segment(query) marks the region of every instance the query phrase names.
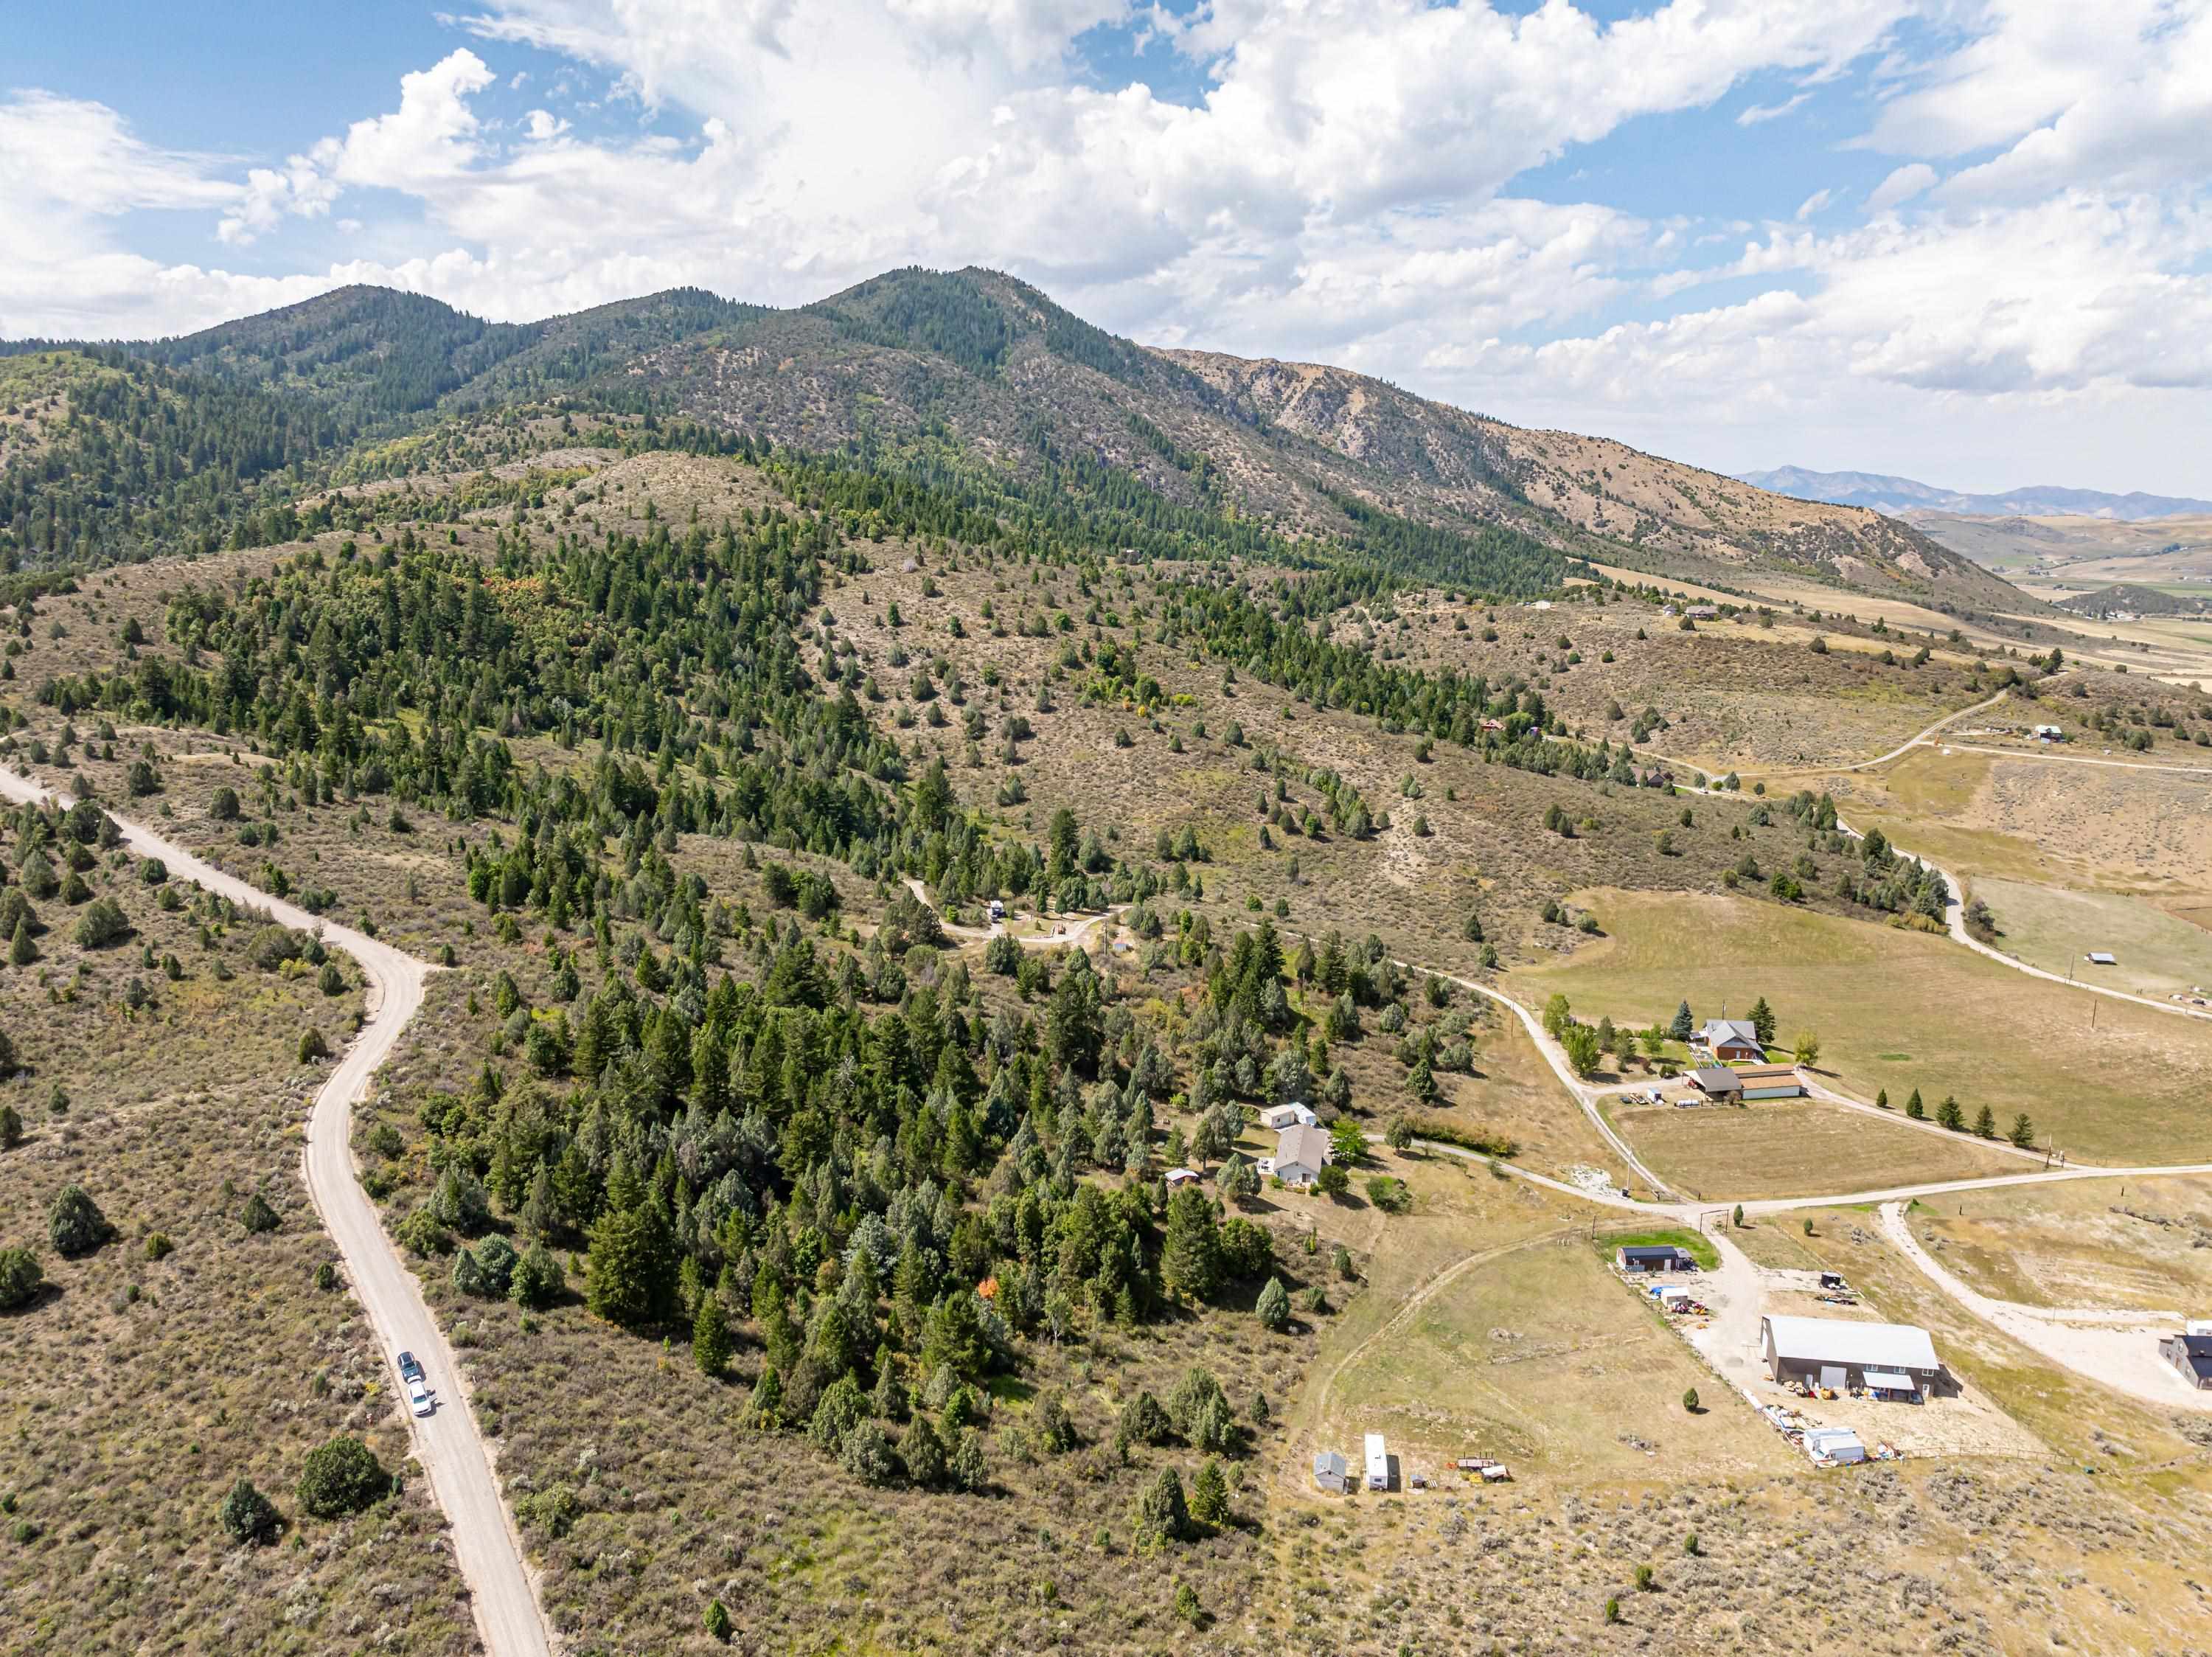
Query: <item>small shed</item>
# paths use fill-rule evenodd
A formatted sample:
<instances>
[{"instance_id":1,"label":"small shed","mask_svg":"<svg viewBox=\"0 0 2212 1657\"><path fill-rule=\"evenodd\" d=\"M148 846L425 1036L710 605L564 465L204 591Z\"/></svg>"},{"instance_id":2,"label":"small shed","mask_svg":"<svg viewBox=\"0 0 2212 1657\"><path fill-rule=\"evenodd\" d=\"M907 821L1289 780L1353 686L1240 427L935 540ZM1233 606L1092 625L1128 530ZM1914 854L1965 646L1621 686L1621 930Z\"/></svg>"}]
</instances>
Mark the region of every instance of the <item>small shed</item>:
<instances>
[{"instance_id":1,"label":"small shed","mask_svg":"<svg viewBox=\"0 0 2212 1657\"><path fill-rule=\"evenodd\" d=\"M1198 1182L1201 1177L1197 1172L1187 1167L1176 1167L1168 1170L1164 1175L1164 1183L1170 1190Z\"/></svg>"},{"instance_id":2,"label":"small shed","mask_svg":"<svg viewBox=\"0 0 2212 1657\"><path fill-rule=\"evenodd\" d=\"M1671 1245L1631 1245L1620 1247L1616 1252L1616 1265L1621 1271L1637 1273L1696 1270L1696 1260L1684 1250Z\"/></svg>"},{"instance_id":3,"label":"small shed","mask_svg":"<svg viewBox=\"0 0 2212 1657\"><path fill-rule=\"evenodd\" d=\"M1365 1483L1370 1491L1388 1491L1390 1487L1389 1467L1384 1437L1382 1434L1367 1434L1364 1437Z\"/></svg>"},{"instance_id":4,"label":"small shed","mask_svg":"<svg viewBox=\"0 0 2212 1657\"><path fill-rule=\"evenodd\" d=\"M1741 1102L1744 1094L1744 1084L1735 1070L1725 1065L1700 1066L1692 1072L1690 1079L1692 1086L1709 1099L1718 1101Z\"/></svg>"},{"instance_id":5,"label":"small shed","mask_svg":"<svg viewBox=\"0 0 2212 1657\"><path fill-rule=\"evenodd\" d=\"M1352 1487L1346 1459L1340 1452L1329 1451L1318 1453L1314 1457L1314 1478L1316 1487L1322 1490L1338 1494L1348 1493Z\"/></svg>"},{"instance_id":6,"label":"small shed","mask_svg":"<svg viewBox=\"0 0 2212 1657\"><path fill-rule=\"evenodd\" d=\"M2116 966L2116 956L2111 952L2093 951L2088 953L2087 959L2092 964L2101 966Z\"/></svg>"},{"instance_id":7,"label":"small shed","mask_svg":"<svg viewBox=\"0 0 2212 1657\"><path fill-rule=\"evenodd\" d=\"M1279 1132L1285 1129L1295 1126L1316 1127L1319 1125L1316 1116L1308 1106L1296 1102L1286 1102L1265 1107L1259 1113L1260 1123L1268 1130Z\"/></svg>"},{"instance_id":8,"label":"small shed","mask_svg":"<svg viewBox=\"0 0 2212 1657\"><path fill-rule=\"evenodd\" d=\"M1807 1090L1794 1065L1744 1065L1735 1070L1735 1079L1744 1101L1802 1097Z\"/></svg>"}]
</instances>

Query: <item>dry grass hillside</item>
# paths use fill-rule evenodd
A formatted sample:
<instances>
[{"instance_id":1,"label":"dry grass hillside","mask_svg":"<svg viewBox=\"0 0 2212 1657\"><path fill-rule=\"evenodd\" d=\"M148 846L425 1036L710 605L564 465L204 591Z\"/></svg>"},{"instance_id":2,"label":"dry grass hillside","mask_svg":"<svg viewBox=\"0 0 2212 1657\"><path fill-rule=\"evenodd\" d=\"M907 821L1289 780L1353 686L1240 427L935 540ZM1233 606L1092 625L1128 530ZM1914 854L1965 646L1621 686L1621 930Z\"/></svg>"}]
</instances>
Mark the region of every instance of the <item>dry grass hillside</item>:
<instances>
[{"instance_id":1,"label":"dry grass hillside","mask_svg":"<svg viewBox=\"0 0 2212 1657\"><path fill-rule=\"evenodd\" d=\"M1425 399L1345 369L1176 350L1161 355L1189 370L1248 413L1376 469L1413 494L1478 516L1521 517L1532 507L1538 519L1619 545L1621 561L1672 573L1694 574L1701 564L1720 570L1817 576L1850 588L1917 598L1941 607L1972 610L2028 608L2007 584L1899 521L1866 509L1790 498L1600 437L1524 429Z\"/></svg>"},{"instance_id":2,"label":"dry grass hillside","mask_svg":"<svg viewBox=\"0 0 2212 1657\"><path fill-rule=\"evenodd\" d=\"M540 1311L463 1295L435 1239L408 1258L459 1350L553 1621L571 1654L717 1651L702 1611L720 1598L750 1652L1602 1653L1720 1648L1747 1654L2188 1650L2205 1613L2207 1445L1976 1328L1848 1211L1743 1234L1762 1259L1799 1266L1831 1250L1886 1314L1921 1320L2034 1452L1815 1473L1601 1264L1587 1205L1475 1161L1386 1149L1420 1046L1466 1049L1437 1070L1434 1118L1549 1175L1609 1161L1596 1130L1507 1013L1413 972L1324 1043L1328 995L1290 984L1285 1024L1349 1088L1346 1115L1372 1141L1341 1197L1264 1188L1248 1203L1297 1304L1287 1331L1261 1327L1255 1291L1024 1338L977 1402L990 1478L980 1494L866 1486L799 1433L756 1431L744 1416L769 1349L745 1318L724 1377L700 1374L680 1326L627 1331L587 1310L582 1236L557 1240L568 1291ZM1210 1025L1203 955L1173 948L1185 912L1222 947L1267 917L1296 947L1329 931L1428 966L1485 972L1464 918L1480 913L1508 994L1635 1022L1770 996L1784 1034L1817 1026L1843 1081L2027 1105L2071 1146L2150 1155L2188 1148L2208 1070L2147 1012L2077 1034L2075 1001L1843 902L1834 887L1856 854L1796 825L1776 794L1703 798L1526 771L1271 687L1162 626L1178 567L1049 565L1009 551L886 537L792 624L818 684L831 647L856 669L855 705L919 776L933 757L988 840L1035 844L1065 806L1114 861L1188 882L1154 899L1164 939L1126 911L1085 933L1116 1049L1156 1042L1170 1067L1139 1185L1193 1152L1194 1069ZM37 1227L58 1180L82 1179L122 1233L4 1328L39 1378L9 1395L0 1489L15 1499L0 1564L37 1619L20 1650L466 1650L466 1613L421 1491L266 1553L226 1550L211 1504L245 1471L287 1509L299 1454L333 1430L362 1431L392 1468L404 1453L380 1361L344 1295L313 1287L326 1248L298 1187L298 1122L319 1069L291 1057L303 1023L342 1036L358 994L236 959L251 929L161 903L134 867L92 868L143 935L91 962L59 940L0 978L0 1020L35 1073L7 1086L33 1136L0 1161L2 1245ZM329 894L332 911L427 958L453 952L356 1128L365 1182L398 1230L467 1149L437 1124L479 1090L590 1088L594 1078L533 1073L536 1020L577 1017L611 977L648 997L676 944L634 907L619 827L599 825L607 931L471 899L462 856L520 832L512 819L448 820L426 801L301 790L243 734L64 717L36 692L52 676L169 655L167 599L188 582L224 588L308 549L295 545L110 571L46 598L8 657L15 764L120 802L142 756L161 783L128 808L249 877ZM1643 598L1577 596L1536 612L1407 592L1329 617L1337 643L1540 691L1584 740L1807 771L1881 750L1978 696L1987 665L1947 641L1917 667L1882 636L1781 614L1681 628ZM710 974L761 981L777 941L804 935L836 982L867 961L905 883L774 841L671 830L655 846L705 891ZM1686 1189L1729 1196L2015 1166L2000 1152L1812 1106L1626 1121ZM412 487L440 543L488 561L565 538L797 510L737 460L651 454L548 482L541 500L446 513L464 479L442 462ZM1203 1458L1179 1441L1115 1448L1115 1419L1141 1390L1166 1397L1193 1364L1212 1370L1237 1410L1224 1523L1172 1547L1139 1543L1132 1505L1164 1466L1192 1482ZM1504 1449L1519 1482L1336 1500L1313 1490L1310 1458L1382 1424L1419 1465ZM898 955L906 990L957 995L970 1028L1014 1033L1050 1020L1050 997L965 935ZM1899 814L1988 833L2012 796L1978 775L1955 803L1881 795ZM769 895L771 862L824 877L838 903L810 922ZM1990 1197L1959 1246L2057 1247ZM519 768L586 771L599 745L510 734ZM1349 782L1376 814L1369 837L1328 828L1322 777ZM2156 1096L2121 1098L2105 1040L2157 1058ZM1049 1392L1066 1398L1078 1442L1054 1448L1038 1429ZM2134 725L2101 684L2069 717ZM902 1003L856 981L836 996L877 1020ZM236 1213L258 1188L282 1223L248 1237ZM2088 792L2045 821L2081 835ZM1774 898L1765 877L1800 870L1802 901ZM151 949L150 1008L123 1003ZM1158 679L1144 703L1109 658ZM1158 853L1188 828L1197 856Z\"/></svg>"},{"instance_id":3,"label":"dry grass hillside","mask_svg":"<svg viewBox=\"0 0 2212 1657\"><path fill-rule=\"evenodd\" d=\"M418 1484L351 1519L324 1521L302 1514L295 1489L307 1453L338 1432L364 1436L387 1471L407 1470L407 1433L393 1405L389 1362L339 1282L317 1282L334 1256L301 1182L301 1137L311 1093L327 1066L299 1061L300 1036L312 1029L334 1051L349 1036L362 996L349 966L327 994L313 970L257 966L251 917L224 918L183 882L151 886L125 853L87 871L93 895L80 907L42 900L34 959L0 969L0 1019L22 1068L0 1084L0 1103L22 1121L23 1142L0 1150L0 1248L34 1248L47 1285L30 1304L0 1314L8 1382L0 1391L0 1650L13 1654L258 1654L343 1648L449 1657L476 1649L474 1630L435 1507ZM276 1546L238 1548L219 1523L225 1493L243 1476L270 1497L287 1524ZM94 1251L65 1258L52 1246L48 1209L71 1183L88 1191L115 1234ZM76 922L99 901L118 902L131 931L100 949L76 941ZM249 1232L241 1215L257 1193L270 1206L275 1229Z\"/></svg>"}]
</instances>

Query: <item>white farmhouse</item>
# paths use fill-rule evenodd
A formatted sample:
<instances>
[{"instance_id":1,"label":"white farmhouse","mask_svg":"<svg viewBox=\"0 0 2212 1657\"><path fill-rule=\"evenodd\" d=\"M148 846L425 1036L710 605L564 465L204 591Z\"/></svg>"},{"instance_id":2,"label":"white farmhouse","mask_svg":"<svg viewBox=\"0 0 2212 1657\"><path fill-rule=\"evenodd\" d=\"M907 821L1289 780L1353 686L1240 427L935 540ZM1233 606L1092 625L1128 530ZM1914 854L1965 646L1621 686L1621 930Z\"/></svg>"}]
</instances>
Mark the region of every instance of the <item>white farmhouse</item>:
<instances>
[{"instance_id":1,"label":"white farmhouse","mask_svg":"<svg viewBox=\"0 0 2212 1657\"><path fill-rule=\"evenodd\" d=\"M1310 1187L1316 1181L1322 1169L1332 1161L1332 1148L1328 1136L1317 1127L1301 1124L1284 1128L1279 1134L1275 1155L1260 1161L1261 1173L1278 1177L1287 1185L1301 1188Z\"/></svg>"}]
</instances>

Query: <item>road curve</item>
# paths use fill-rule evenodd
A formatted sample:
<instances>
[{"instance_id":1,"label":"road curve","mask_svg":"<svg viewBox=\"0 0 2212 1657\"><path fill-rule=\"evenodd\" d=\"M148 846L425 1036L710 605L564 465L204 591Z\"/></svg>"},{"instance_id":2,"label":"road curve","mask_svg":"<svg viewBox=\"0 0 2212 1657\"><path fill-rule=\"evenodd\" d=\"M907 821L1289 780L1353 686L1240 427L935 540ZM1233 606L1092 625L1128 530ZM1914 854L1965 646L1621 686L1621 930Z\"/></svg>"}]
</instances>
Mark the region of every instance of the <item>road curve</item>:
<instances>
[{"instance_id":1,"label":"road curve","mask_svg":"<svg viewBox=\"0 0 2212 1657\"><path fill-rule=\"evenodd\" d=\"M1965 888L1956 876L1926 856L1890 841L1890 848L1898 856L1917 860L1942 877L1947 890L1946 932L1954 942L2012 970L2112 1000L2129 1002L2171 1014L2200 1020L2212 1020L2212 1009L2199 1008L2066 977L2031 965L1973 937L1965 926ZM1686 794L1719 797L1720 789L1678 783L1675 789ZM1838 815L1836 829L1849 838L1863 840L1864 835ZM1992 750L1980 750L2019 758L2058 758ZM1880 761L1867 761L1859 765L1829 768L1844 771L1859 770Z\"/></svg>"},{"instance_id":2,"label":"road curve","mask_svg":"<svg viewBox=\"0 0 2212 1657\"><path fill-rule=\"evenodd\" d=\"M340 1252L354 1294L368 1314L387 1363L398 1349L412 1350L423 1362L441 1404L432 1417L410 1421L416 1456L448 1522L458 1568L469 1589L479 1635L490 1657L550 1657L551 1647L517 1535L501 1498L453 1355L422 1298L419 1284L388 1241L374 1206L358 1183L350 1148L350 1111L421 1004L428 965L353 929L325 922L259 891L138 825L115 819L133 852L161 858L173 878L188 879L235 902L264 911L283 925L315 931L359 962L369 987L369 1019L316 1095L308 1124L302 1167L310 1198ZM16 803L70 805L73 797L0 768L0 795ZM394 1373L386 1378L400 1404Z\"/></svg>"},{"instance_id":3,"label":"road curve","mask_svg":"<svg viewBox=\"0 0 2212 1657\"><path fill-rule=\"evenodd\" d=\"M2212 1396L2189 1387L2155 1354L2155 1343L2180 1314L2145 1310L2039 1308L1981 1295L1936 1261L1908 1229L1904 1203L1893 1200L1881 1206L1880 1219L1884 1235L1934 1286L1971 1313L2064 1368L2154 1406L2197 1412L2212 1411Z\"/></svg>"},{"instance_id":4,"label":"road curve","mask_svg":"<svg viewBox=\"0 0 2212 1657\"><path fill-rule=\"evenodd\" d=\"M2002 690L1984 700L1947 716L1933 723L1887 753L1850 765L1831 768L1848 772L1875 768L1901 757L1916 746L1929 741L1937 732L1958 720L1995 705L2007 698L2008 691Z\"/></svg>"},{"instance_id":5,"label":"road curve","mask_svg":"<svg viewBox=\"0 0 2212 1657\"><path fill-rule=\"evenodd\" d=\"M1956 721L1987 709L2007 698L2009 691L2002 690L1984 700L1942 716L1890 751L1873 758L1856 762L1831 765L1813 765L1766 768L1793 775L1814 771L1853 772L1881 766L1902 757L1917 746L1929 742L1936 734ZM1641 751L1647 758L1687 769L1706 777L1726 774L1702 763L1645 748ZM1677 784L1690 792L1715 793L1718 790Z\"/></svg>"},{"instance_id":6,"label":"road curve","mask_svg":"<svg viewBox=\"0 0 2212 1657\"><path fill-rule=\"evenodd\" d=\"M1589 1122L1627 1166L1656 1196L1668 1189L1665 1182L1638 1157L1633 1149L1607 1119L1591 1095L1595 1090L1581 1082L1560 1045L1546 1032L1540 1018L1512 997L1480 981L1437 971L1434 976L1492 1001L1514 1013L1534 1045L1583 1112ZM1409 972L1430 971L1402 961L1396 963Z\"/></svg>"},{"instance_id":7,"label":"road curve","mask_svg":"<svg viewBox=\"0 0 2212 1657\"><path fill-rule=\"evenodd\" d=\"M2072 989L2083 990L2108 999L2129 1002L2167 1014L2203 1020L2212 1020L2212 1011L2071 978L2025 962L1974 937L1965 926L1966 893L1959 877L1930 859L1891 842L1891 850L1900 857L1915 858L1940 876L1946 886L1946 920L1948 935L1954 942L2012 970ZM1865 838L1838 817L1836 823L1838 831L1856 839Z\"/></svg>"}]
</instances>

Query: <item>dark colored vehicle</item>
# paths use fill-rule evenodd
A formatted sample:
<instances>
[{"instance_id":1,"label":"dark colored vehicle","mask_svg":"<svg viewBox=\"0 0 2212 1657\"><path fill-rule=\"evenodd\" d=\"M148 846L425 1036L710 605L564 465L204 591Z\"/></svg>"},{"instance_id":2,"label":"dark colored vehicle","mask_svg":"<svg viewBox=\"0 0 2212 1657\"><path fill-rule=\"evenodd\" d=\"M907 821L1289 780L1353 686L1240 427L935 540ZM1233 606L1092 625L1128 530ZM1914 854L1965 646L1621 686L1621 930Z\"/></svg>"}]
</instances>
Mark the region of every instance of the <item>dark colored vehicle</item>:
<instances>
[{"instance_id":1,"label":"dark colored vehicle","mask_svg":"<svg viewBox=\"0 0 2212 1657\"><path fill-rule=\"evenodd\" d=\"M403 1382L416 1382L425 1380L425 1371L411 1352L403 1351L398 1355L397 1366Z\"/></svg>"}]
</instances>

